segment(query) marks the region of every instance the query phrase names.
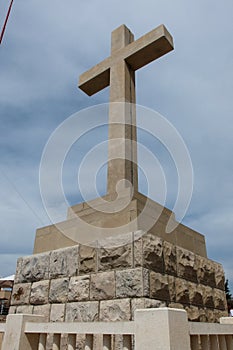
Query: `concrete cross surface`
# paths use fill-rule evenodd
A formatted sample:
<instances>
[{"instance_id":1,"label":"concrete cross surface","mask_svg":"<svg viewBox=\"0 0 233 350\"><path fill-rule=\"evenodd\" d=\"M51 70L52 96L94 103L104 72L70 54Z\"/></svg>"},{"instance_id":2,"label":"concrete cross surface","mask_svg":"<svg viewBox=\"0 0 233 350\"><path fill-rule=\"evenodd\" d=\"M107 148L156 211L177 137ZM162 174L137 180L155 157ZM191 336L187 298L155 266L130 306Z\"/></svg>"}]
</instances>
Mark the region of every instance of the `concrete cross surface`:
<instances>
[{"instance_id":1,"label":"concrete cross surface","mask_svg":"<svg viewBox=\"0 0 233 350\"><path fill-rule=\"evenodd\" d=\"M135 71L173 50L173 41L172 37L163 24L135 41L132 33L124 24L112 32L111 45L111 56L107 58L80 76L79 87L83 91L90 96L110 85L109 127L108 166L108 193L110 194L129 186L133 186L134 191L138 191L137 147L136 137L135 82Z\"/></svg>"}]
</instances>

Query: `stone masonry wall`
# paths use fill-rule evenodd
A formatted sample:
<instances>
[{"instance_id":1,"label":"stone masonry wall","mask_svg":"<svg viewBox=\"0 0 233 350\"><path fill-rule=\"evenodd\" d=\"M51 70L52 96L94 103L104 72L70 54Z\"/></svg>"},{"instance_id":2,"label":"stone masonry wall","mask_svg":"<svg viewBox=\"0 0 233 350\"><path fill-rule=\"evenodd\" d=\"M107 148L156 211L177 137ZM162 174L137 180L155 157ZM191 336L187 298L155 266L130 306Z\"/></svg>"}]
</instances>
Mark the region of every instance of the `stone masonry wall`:
<instances>
[{"instance_id":1,"label":"stone masonry wall","mask_svg":"<svg viewBox=\"0 0 233 350\"><path fill-rule=\"evenodd\" d=\"M151 234L146 234L141 237L132 233L128 235L127 243L121 246L109 247L98 246L94 247L79 245L21 258L18 261L11 303L10 313L25 313L46 315L48 321L107 321L132 320L135 309L142 308L166 306L186 309L190 320L199 321L217 322L221 316L226 316L226 302L224 288L224 273L221 265L184 249L173 245Z\"/></svg>"}]
</instances>

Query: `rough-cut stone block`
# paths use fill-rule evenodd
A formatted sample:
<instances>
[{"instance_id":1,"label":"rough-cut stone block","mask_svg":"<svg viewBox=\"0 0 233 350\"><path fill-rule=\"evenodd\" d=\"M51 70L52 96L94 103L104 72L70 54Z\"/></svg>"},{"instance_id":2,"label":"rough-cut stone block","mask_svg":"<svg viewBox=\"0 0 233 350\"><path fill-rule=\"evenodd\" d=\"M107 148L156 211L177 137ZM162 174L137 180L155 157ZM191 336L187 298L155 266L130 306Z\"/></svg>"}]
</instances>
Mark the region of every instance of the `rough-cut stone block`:
<instances>
[{"instance_id":1,"label":"rough-cut stone block","mask_svg":"<svg viewBox=\"0 0 233 350\"><path fill-rule=\"evenodd\" d=\"M168 307L170 308L183 309L184 309L184 305L183 304L171 302L172 303L168 303Z\"/></svg>"},{"instance_id":2,"label":"rough-cut stone block","mask_svg":"<svg viewBox=\"0 0 233 350\"><path fill-rule=\"evenodd\" d=\"M173 275L176 276L177 274L177 263L176 250L176 246L164 240L163 245L164 261L164 265L165 273L169 275Z\"/></svg>"},{"instance_id":3,"label":"rough-cut stone block","mask_svg":"<svg viewBox=\"0 0 233 350\"><path fill-rule=\"evenodd\" d=\"M31 290L31 283L20 283L18 284L14 284L12 292L11 305L18 305L29 304L29 298Z\"/></svg>"},{"instance_id":4,"label":"rough-cut stone block","mask_svg":"<svg viewBox=\"0 0 233 350\"><path fill-rule=\"evenodd\" d=\"M97 260L96 253L96 249L92 247L83 245L80 245L79 248L79 274L85 274L92 273L96 272L97 266L96 268Z\"/></svg>"},{"instance_id":5,"label":"rough-cut stone block","mask_svg":"<svg viewBox=\"0 0 233 350\"><path fill-rule=\"evenodd\" d=\"M18 306L17 307L16 311L17 315L18 313L25 314L32 314L33 312L33 305L20 305Z\"/></svg>"},{"instance_id":6,"label":"rough-cut stone block","mask_svg":"<svg viewBox=\"0 0 233 350\"><path fill-rule=\"evenodd\" d=\"M67 278L60 278L62 279L57 279L51 280L51 282L49 294L49 302L52 303L65 303L67 300L68 295L69 279Z\"/></svg>"},{"instance_id":7,"label":"rough-cut stone block","mask_svg":"<svg viewBox=\"0 0 233 350\"><path fill-rule=\"evenodd\" d=\"M214 296L213 289L210 287L208 286L204 286L204 285L202 286L203 290L203 300L204 306L210 308L214 308Z\"/></svg>"},{"instance_id":8,"label":"rough-cut stone block","mask_svg":"<svg viewBox=\"0 0 233 350\"><path fill-rule=\"evenodd\" d=\"M69 284L68 299L68 301L82 301L89 300L90 282L90 276L88 275L85 275L81 276L71 277Z\"/></svg>"},{"instance_id":9,"label":"rough-cut stone block","mask_svg":"<svg viewBox=\"0 0 233 350\"><path fill-rule=\"evenodd\" d=\"M190 251L177 247L177 275L181 278L183 278L189 281L192 281L197 283L197 273L196 258L195 254Z\"/></svg>"},{"instance_id":10,"label":"rough-cut stone block","mask_svg":"<svg viewBox=\"0 0 233 350\"><path fill-rule=\"evenodd\" d=\"M51 252L50 261L50 279L61 277L67 277L74 276L77 274L78 268L78 246L74 246L74 247L65 248L57 250L55 250Z\"/></svg>"},{"instance_id":11,"label":"rough-cut stone block","mask_svg":"<svg viewBox=\"0 0 233 350\"><path fill-rule=\"evenodd\" d=\"M88 301L90 302L85 302L67 303L66 310L66 322L87 322L98 321L98 314L99 302L97 301Z\"/></svg>"},{"instance_id":12,"label":"rough-cut stone block","mask_svg":"<svg viewBox=\"0 0 233 350\"><path fill-rule=\"evenodd\" d=\"M222 265L215 262L214 261L215 271L215 276L216 288L223 290L225 290L225 278L224 271Z\"/></svg>"},{"instance_id":13,"label":"rough-cut stone block","mask_svg":"<svg viewBox=\"0 0 233 350\"><path fill-rule=\"evenodd\" d=\"M189 282L189 295L190 303L193 305L199 306L203 306L203 286L199 284L196 284Z\"/></svg>"},{"instance_id":14,"label":"rough-cut stone block","mask_svg":"<svg viewBox=\"0 0 233 350\"><path fill-rule=\"evenodd\" d=\"M148 269L157 272L163 272L164 270L163 249L163 240L159 237L149 234L147 234L142 237L143 243L143 255L144 261L143 266Z\"/></svg>"},{"instance_id":15,"label":"rough-cut stone block","mask_svg":"<svg viewBox=\"0 0 233 350\"><path fill-rule=\"evenodd\" d=\"M199 322L202 317L204 313L204 312L203 308L202 310L195 306L187 306L186 308L185 306L186 313L187 311L189 321L195 322Z\"/></svg>"},{"instance_id":16,"label":"rough-cut stone block","mask_svg":"<svg viewBox=\"0 0 233 350\"><path fill-rule=\"evenodd\" d=\"M152 299L146 298L145 299L145 308L155 308L166 307L166 302L159 300Z\"/></svg>"},{"instance_id":17,"label":"rough-cut stone block","mask_svg":"<svg viewBox=\"0 0 233 350\"><path fill-rule=\"evenodd\" d=\"M23 257L19 257L21 258L18 258L17 262L15 275L14 282L16 284L23 282L25 282L23 277L22 276L22 262L24 258Z\"/></svg>"},{"instance_id":18,"label":"rough-cut stone block","mask_svg":"<svg viewBox=\"0 0 233 350\"><path fill-rule=\"evenodd\" d=\"M197 272L198 282L209 286L214 287L216 286L215 275L215 267L211 260L209 260L200 256L196 256L197 268Z\"/></svg>"},{"instance_id":19,"label":"rough-cut stone block","mask_svg":"<svg viewBox=\"0 0 233 350\"><path fill-rule=\"evenodd\" d=\"M15 283L29 282L33 282L41 280L48 280L49 278L49 266L50 252L46 252L48 253L44 253L25 257L19 259L18 266L17 265L16 278Z\"/></svg>"},{"instance_id":20,"label":"rough-cut stone block","mask_svg":"<svg viewBox=\"0 0 233 350\"><path fill-rule=\"evenodd\" d=\"M33 305L46 304L48 303L49 287L49 280L44 280L46 281L41 281L35 282L32 284L30 298L30 303Z\"/></svg>"},{"instance_id":21,"label":"rough-cut stone block","mask_svg":"<svg viewBox=\"0 0 233 350\"><path fill-rule=\"evenodd\" d=\"M114 271L109 271L111 272L104 272L96 274L92 274L91 277L90 292L90 296L91 300L98 300L113 299L115 296L116 285L115 284L115 275Z\"/></svg>"},{"instance_id":22,"label":"rough-cut stone block","mask_svg":"<svg viewBox=\"0 0 233 350\"><path fill-rule=\"evenodd\" d=\"M215 309L214 311L215 321L213 322L218 323L220 322L220 318L223 317L228 317L228 313L225 309L224 311L222 310L217 310Z\"/></svg>"},{"instance_id":23,"label":"rough-cut stone block","mask_svg":"<svg viewBox=\"0 0 233 350\"><path fill-rule=\"evenodd\" d=\"M65 317L65 304L53 304L51 305L50 318L50 322L63 322Z\"/></svg>"},{"instance_id":24,"label":"rough-cut stone block","mask_svg":"<svg viewBox=\"0 0 233 350\"><path fill-rule=\"evenodd\" d=\"M203 307L199 308L199 312L200 314L199 318L199 322L209 322L206 315L205 309L206 308Z\"/></svg>"},{"instance_id":25,"label":"rough-cut stone block","mask_svg":"<svg viewBox=\"0 0 233 350\"><path fill-rule=\"evenodd\" d=\"M134 245L133 254L134 252L133 261L133 267L139 267L143 266L143 260L142 243L142 238L135 240L133 244Z\"/></svg>"},{"instance_id":26,"label":"rough-cut stone block","mask_svg":"<svg viewBox=\"0 0 233 350\"><path fill-rule=\"evenodd\" d=\"M117 300L100 301L100 321L127 321L131 319L130 299L119 299Z\"/></svg>"},{"instance_id":27,"label":"rough-cut stone block","mask_svg":"<svg viewBox=\"0 0 233 350\"><path fill-rule=\"evenodd\" d=\"M162 275L162 274L151 271L150 274L150 297L153 298L168 301L170 300L169 286L168 281L168 276L166 275Z\"/></svg>"},{"instance_id":28,"label":"rough-cut stone block","mask_svg":"<svg viewBox=\"0 0 233 350\"><path fill-rule=\"evenodd\" d=\"M166 303L162 301L148 298L133 298L135 299L131 299L131 305L132 319L134 319L134 315L135 311L139 309L152 308L166 307Z\"/></svg>"},{"instance_id":29,"label":"rough-cut stone block","mask_svg":"<svg viewBox=\"0 0 233 350\"><path fill-rule=\"evenodd\" d=\"M186 280L178 278L177 277L175 281L176 295L176 302L178 303L185 304L189 304L189 284Z\"/></svg>"},{"instance_id":30,"label":"rough-cut stone block","mask_svg":"<svg viewBox=\"0 0 233 350\"><path fill-rule=\"evenodd\" d=\"M98 266L98 270L100 271L104 271L116 269L121 269L128 268L132 267L132 244L127 244L129 245L126 245L114 248L102 248L104 247L99 248L98 253L99 257Z\"/></svg>"},{"instance_id":31,"label":"rough-cut stone block","mask_svg":"<svg viewBox=\"0 0 233 350\"><path fill-rule=\"evenodd\" d=\"M227 304L225 291L217 290L219 289L214 289L213 291L214 301L214 305L215 309L226 310L227 310Z\"/></svg>"},{"instance_id":32,"label":"rough-cut stone block","mask_svg":"<svg viewBox=\"0 0 233 350\"><path fill-rule=\"evenodd\" d=\"M119 298L138 297L149 296L149 272L147 269L139 268L134 268L136 269L132 269L116 271L116 297Z\"/></svg>"},{"instance_id":33,"label":"rough-cut stone block","mask_svg":"<svg viewBox=\"0 0 233 350\"><path fill-rule=\"evenodd\" d=\"M176 294L175 283L176 277L168 275L167 274L168 280L168 285L170 298L170 302L175 302L176 300Z\"/></svg>"},{"instance_id":34,"label":"rough-cut stone block","mask_svg":"<svg viewBox=\"0 0 233 350\"><path fill-rule=\"evenodd\" d=\"M46 322L49 322L50 320L50 310L51 304L47 304L43 305L37 305L33 307L33 314L39 315L43 315L46 319Z\"/></svg>"},{"instance_id":35,"label":"rough-cut stone block","mask_svg":"<svg viewBox=\"0 0 233 350\"><path fill-rule=\"evenodd\" d=\"M215 310L207 308L205 308L206 320L211 323L216 322L216 319Z\"/></svg>"}]
</instances>

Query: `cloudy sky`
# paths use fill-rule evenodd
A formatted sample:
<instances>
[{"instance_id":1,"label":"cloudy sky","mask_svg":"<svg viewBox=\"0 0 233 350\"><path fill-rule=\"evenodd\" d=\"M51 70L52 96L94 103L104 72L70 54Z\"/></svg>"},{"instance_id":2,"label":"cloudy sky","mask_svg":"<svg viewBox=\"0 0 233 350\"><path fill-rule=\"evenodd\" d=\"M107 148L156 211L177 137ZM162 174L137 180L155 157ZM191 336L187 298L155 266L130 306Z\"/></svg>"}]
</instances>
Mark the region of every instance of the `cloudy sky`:
<instances>
[{"instance_id":1,"label":"cloudy sky","mask_svg":"<svg viewBox=\"0 0 233 350\"><path fill-rule=\"evenodd\" d=\"M0 48L0 190L1 197L0 210L0 276L14 273L16 260L19 256L32 254L36 228L50 224L42 203L39 184L39 170L42 153L47 141L54 130L72 114L87 107L108 102L108 88L90 98L77 88L78 76L110 54L110 35L112 30L124 23L134 32L136 39L163 22L174 37L175 50L162 58L137 72L137 103L157 111L171 122L182 136L190 152L194 173L194 187L192 200L183 222L194 229L205 234L209 258L222 263L233 292L233 165L231 153L233 146L233 58L232 23L233 2L229 0L218 2L197 0L193 2L182 0L107 1L59 0L15 0L3 42ZM77 184L77 169L85 152L107 136L107 129L103 127L94 136L86 134L73 149L67 159L64 174L64 184L70 204L78 203L81 199ZM177 176L174 166L165 151L142 132L138 136L140 141L155 152L164 169L168 185L167 205L172 208L176 198ZM104 195L106 184L103 176L99 176L99 192ZM5 0L0 11L1 26L9 0ZM144 191L142 176L139 190Z\"/></svg>"}]
</instances>

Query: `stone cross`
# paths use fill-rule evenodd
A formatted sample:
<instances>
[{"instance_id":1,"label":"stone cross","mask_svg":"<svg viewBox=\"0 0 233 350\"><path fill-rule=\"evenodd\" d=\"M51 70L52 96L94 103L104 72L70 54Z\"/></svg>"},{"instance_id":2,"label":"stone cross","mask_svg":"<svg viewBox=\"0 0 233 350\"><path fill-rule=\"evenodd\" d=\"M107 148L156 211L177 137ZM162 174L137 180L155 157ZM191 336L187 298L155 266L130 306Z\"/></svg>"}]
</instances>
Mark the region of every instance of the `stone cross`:
<instances>
[{"instance_id":1,"label":"stone cross","mask_svg":"<svg viewBox=\"0 0 233 350\"><path fill-rule=\"evenodd\" d=\"M134 36L126 26L123 25L112 32L111 45L111 56L107 58L92 68L81 75L79 81L79 88L90 96L110 85L109 125L108 164L108 193L113 194L117 191L125 188L132 184L134 191L138 191L137 147L136 127L135 92L135 71L167 53L173 49L173 42L172 37L163 24L135 41ZM117 188L117 184L120 184L120 188Z\"/></svg>"}]
</instances>

